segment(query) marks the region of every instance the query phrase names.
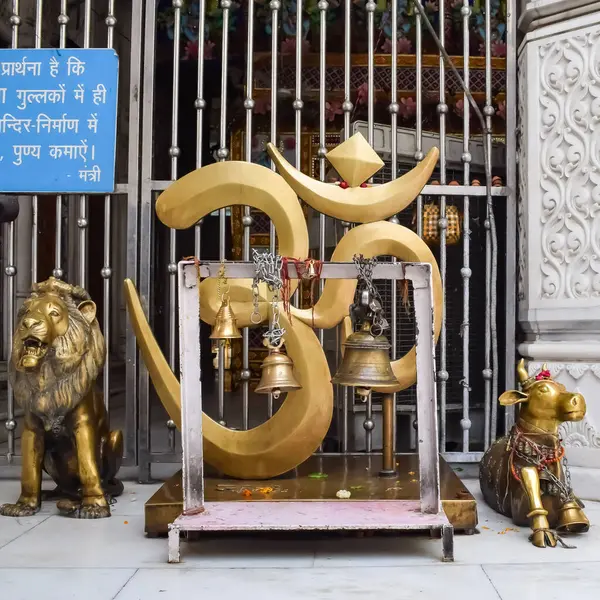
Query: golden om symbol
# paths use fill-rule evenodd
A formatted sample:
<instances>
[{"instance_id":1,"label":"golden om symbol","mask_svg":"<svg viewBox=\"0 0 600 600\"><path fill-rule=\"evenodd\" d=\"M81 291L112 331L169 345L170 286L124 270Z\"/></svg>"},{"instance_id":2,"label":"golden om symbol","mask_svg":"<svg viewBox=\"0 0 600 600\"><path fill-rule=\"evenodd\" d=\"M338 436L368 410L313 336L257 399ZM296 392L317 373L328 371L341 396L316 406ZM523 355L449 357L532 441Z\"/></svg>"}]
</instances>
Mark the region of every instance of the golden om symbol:
<instances>
[{"instance_id":1,"label":"golden om symbol","mask_svg":"<svg viewBox=\"0 0 600 600\"><path fill-rule=\"evenodd\" d=\"M234 431L222 426L205 414L203 424L205 460L226 474L234 477L252 479L270 478L289 471L308 458L317 449L329 429L333 412L333 387L325 354L313 329L313 311L291 307L291 324L284 310L280 313L281 324L286 330L286 351L294 362L296 375L303 389L289 393L281 407L270 420L251 430ZM306 260L309 250L308 233L301 207L294 190L281 176L266 168L253 163L229 161L213 164L194 171L172 184L156 201L157 216L166 226L177 229L187 229L215 210L232 205L247 205L262 211L274 222L279 242L278 254ZM384 221L375 221L352 228L342 239L331 256L334 262L351 262L354 254L361 253L366 256L391 255L402 261L427 262L433 265L436 337L440 331L442 293L441 278L433 255L427 245L410 229ZM153 335L132 282L126 279L125 288L130 318L145 362L157 392L171 419L180 426L181 414L179 382L172 372ZM346 318L356 287L356 280L328 280L314 310L314 327L326 329L336 326ZM387 187L404 179L405 191L393 206L379 207L376 198L367 211L370 215L389 211L389 216L408 204L407 195L414 199L428 179L437 159L437 151L403 178L382 186L384 196L389 192ZM231 279L230 284L230 302L240 327L253 326L251 280ZM203 321L213 325L220 303L217 295L217 280L211 277L200 284L200 313ZM416 379L415 348L392 364L399 391L413 384ZM261 317L264 322L268 316L268 298L264 284L259 288ZM323 205L322 198L314 202L322 212L343 219L338 208ZM291 292L295 291L298 282L292 281ZM358 222L355 206L352 221Z\"/></svg>"}]
</instances>

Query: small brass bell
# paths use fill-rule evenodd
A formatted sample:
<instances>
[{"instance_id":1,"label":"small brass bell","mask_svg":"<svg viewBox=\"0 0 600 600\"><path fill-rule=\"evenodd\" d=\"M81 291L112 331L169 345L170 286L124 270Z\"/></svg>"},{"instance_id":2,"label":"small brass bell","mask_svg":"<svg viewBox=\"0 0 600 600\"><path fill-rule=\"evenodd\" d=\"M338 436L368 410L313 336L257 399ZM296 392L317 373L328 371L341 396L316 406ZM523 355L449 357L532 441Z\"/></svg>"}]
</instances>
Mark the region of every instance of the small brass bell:
<instances>
[{"instance_id":1,"label":"small brass bell","mask_svg":"<svg viewBox=\"0 0 600 600\"><path fill-rule=\"evenodd\" d=\"M332 383L357 388L357 395L368 396L370 389L375 388L383 392L393 389L399 384L392 370L389 354L390 345L385 336L374 336L371 332L371 324L365 320L360 331L351 334L344 344L344 356L336 374L332 379Z\"/></svg>"},{"instance_id":2,"label":"small brass bell","mask_svg":"<svg viewBox=\"0 0 600 600\"><path fill-rule=\"evenodd\" d=\"M287 392L301 389L301 385L298 383L293 374L293 361L278 347L270 347L270 353L263 362L261 366L262 373L261 378L255 392L259 394L267 394L272 393L274 398L278 399L281 394Z\"/></svg>"},{"instance_id":3,"label":"small brass bell","mask_svg":"<svg viewBox=\"0 0 600 600\"><path fill-rule=\"evenodd\" d=\"M579 503L575 500L569 500L559 509L558 522L556 529L558 533L584 533L589 530L590 524Z\"/></svg>"},{"instance_id":4,"label":"small brass bell","mask_svg":"<svg viewBox=\"0 0 600 600\"><path fill-rule=\"evenodd\" d=\"M243 338L236 324L236 318L231 308L229 298L225 296L215 318L215 325L209 339L220 340Z\"/></svg>"}]
</instances>

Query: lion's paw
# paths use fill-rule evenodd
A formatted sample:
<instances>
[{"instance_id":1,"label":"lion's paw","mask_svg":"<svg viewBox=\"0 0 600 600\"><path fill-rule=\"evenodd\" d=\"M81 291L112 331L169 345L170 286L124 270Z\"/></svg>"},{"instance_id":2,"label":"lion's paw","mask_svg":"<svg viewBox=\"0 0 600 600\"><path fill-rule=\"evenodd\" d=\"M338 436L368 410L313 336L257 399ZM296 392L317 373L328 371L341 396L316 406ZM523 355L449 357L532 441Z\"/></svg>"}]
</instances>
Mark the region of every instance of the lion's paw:
<instances>
[{"instance_id":1,"label":"lion's paw","mask_svg":"<svg viewBox=\"0 0 600 600\"><path fill-rule=\"evenodd\" d=\"M82 504L68 500L62 500L57 503L57 507L63 516L81 519L97 519L106 518L111 516L109 505L87 504Z\"/></svg>"},{"instance_id":2,"label":"lion's paw","mask_svg":"<svg viewBox=\"0 0 600 600\"><path fill-rule=\"evenodd\" d=\"M106 518L111 516L111 514L109 506L89 505L81 505L79 512L79 518L84 519L95 519Z\"/></svg>"},{"instance_id":3,"label":"lion's paw","mask_svg":"<svg viewBox=\"0 0 600 600\"><path fill-rule=\"evenodd\" d=\"M22 502L18 502L14 504L5 504L0 507L0 515L11 517L26 517L35 515L40 510L40 506L33 505L26 503Z\"/></svg>"}]
</instances>

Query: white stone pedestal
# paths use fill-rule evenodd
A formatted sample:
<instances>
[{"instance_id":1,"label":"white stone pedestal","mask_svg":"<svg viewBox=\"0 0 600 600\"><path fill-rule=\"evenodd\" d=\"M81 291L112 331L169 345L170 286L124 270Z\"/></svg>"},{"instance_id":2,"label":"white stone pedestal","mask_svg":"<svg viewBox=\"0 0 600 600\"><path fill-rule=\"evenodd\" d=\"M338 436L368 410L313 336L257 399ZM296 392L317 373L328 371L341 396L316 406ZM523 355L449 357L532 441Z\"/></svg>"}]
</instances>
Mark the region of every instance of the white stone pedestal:
<instances>
[{"instance_id":1,"label":"white stone pedestal","mask_svg":"<svg viewBox=\"0 0 600 600\"><path fill-rule=\"evenodd\" d=\"M525 342L519 346L519 353L530 361L530 373L547 363L554 378L586 397L588 412L585 421L563 425L563 435L576 493L587 499L600 499L600 321L600 14L597 2L527 2L519 23L526 33L519 51L519 241L519 321L525 333Z\"/></svg>"}]
</instances>

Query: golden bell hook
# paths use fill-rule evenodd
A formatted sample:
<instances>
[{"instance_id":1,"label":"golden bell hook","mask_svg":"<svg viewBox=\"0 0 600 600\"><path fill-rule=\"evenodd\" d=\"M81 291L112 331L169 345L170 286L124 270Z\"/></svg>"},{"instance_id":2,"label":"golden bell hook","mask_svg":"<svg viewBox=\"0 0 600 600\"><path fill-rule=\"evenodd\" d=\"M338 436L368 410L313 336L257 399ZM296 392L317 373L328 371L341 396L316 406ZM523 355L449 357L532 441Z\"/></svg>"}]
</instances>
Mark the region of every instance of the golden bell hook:
<instances>
[{"instance_id":1,"label":"golden bell hook","mask_svg":"<svg viewBox=\"0 0 600 600\"><path fill-rule=\"evenodd\" d=\"M385 336L374 336L371 332L371 324L366 320L360 330L351 334L344 344L345 352L341 363L331 383L357 388L357 393L362 396L368 396L370 388L376 388L385 393L387 387L393 391L397 386L398 382L392 370L389 354L390 345Z\"/></svg>"},{"instance_id":2,"label":"golden bell hook","mask_svg":"<svg viewBox=\"0 0 600 600\"><path fill-rule=\"evenodd\" d=\"M558 522L556 529L558 533L584 533L589 530L590 524L579 503L575 500L569 500L559 509Z\"/></svg>"},{"instance_id":3,"label":"golden bell hook","mask_svg":"<svg viewBox=\"0 0 600 600\"><path fill-rule=\"evenodd\" d=\"M281 349L281 343L278 347L269 346L269 354L265 359L261 365L261 378L255 390L257 394L267 394L272 393L274 398L278 399L281 394L287 392L296 390L302 387L295 378L293 372L293 361Z\"/></svg>"},{"instance_id":4,"label":"golden bell hook","mask_svg":"<svg viewBox=\"0 0 600 600\"><path fill-rule=\"evenodd\" d=\"M228 296L224 296L220 307L215 318L215 325L209 339L221 340L234 339L239 339L243 337L237 327L235 315L230 305L230 301Z\"/></svg>"}]
</instances>

